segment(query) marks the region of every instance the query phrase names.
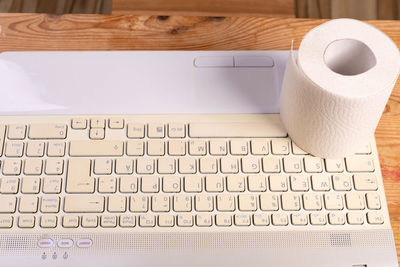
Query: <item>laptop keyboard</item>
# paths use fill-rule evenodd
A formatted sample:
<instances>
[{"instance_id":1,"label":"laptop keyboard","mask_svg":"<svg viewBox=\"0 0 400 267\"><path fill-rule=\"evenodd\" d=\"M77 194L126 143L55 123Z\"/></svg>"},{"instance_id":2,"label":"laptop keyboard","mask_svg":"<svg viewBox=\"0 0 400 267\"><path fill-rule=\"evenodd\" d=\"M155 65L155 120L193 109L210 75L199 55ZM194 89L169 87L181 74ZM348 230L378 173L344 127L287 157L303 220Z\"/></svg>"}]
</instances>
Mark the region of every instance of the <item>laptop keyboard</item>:
<instances>
[{"instance_id":1,"label":"laptop keyboard","mask_svg":"<svg viewBox=\"0 0 400 267\"><path fill-rule=\"evenodd\" d=\"M342 159L322 159L308 155L291 141L279 120L279 114L267 115L214 115L112 116L6 116L1 118L0 133L0 233L37 230L55 232L63 230L122 231L138 231L169 228L180 229L255 229L259 230L310 229L351 229L381 227L389 224L388 215L375 143L368 144L355 155Z\"/></svg>"}]
</instances>

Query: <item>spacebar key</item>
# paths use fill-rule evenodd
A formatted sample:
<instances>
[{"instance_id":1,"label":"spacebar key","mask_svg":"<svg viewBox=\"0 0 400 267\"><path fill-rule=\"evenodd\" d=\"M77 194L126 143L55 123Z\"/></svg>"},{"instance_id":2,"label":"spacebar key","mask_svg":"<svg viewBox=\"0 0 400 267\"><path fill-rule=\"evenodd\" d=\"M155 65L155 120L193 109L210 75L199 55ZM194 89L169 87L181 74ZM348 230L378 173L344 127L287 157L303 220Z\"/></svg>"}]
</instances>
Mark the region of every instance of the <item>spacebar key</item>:
<instances>
[{"instance_id":1,"label":"spacebar key","mask_svg":"<svg viewBox=\"0 0 400 267\"><path fill-rule=\"evenodd\" d=\"M216 137L229 138L229 137L233 138L268 137L286 137L287 133L281 123L276 121L270 121L274 123L250 123L246 122L242 123L191 123L189 126L189 136L193 138L211 138Z\"/></svg>"},{"instance_id":2,"label":"spacebar key","mask_svg":"<svg viewBox=\"0 0 400 267\"><path fill-rule=\"evenodd\" d=\"M104 210L104 197L102 196L90 195L72 195L70 196L66 196L64 200L64 211L68 213L73 213L86 212L90 213L103 212Z\"/></svg>"},{"instance_id":3,"label":"spacebar key","mask_svg":"<svg viewBox=\"0 0 400 267\"><path fill-rule=\"evenodd\" d=\"M123 141L117 141L95 140L91 141L71 141L70 144L70 151L69 149L70 156L123 156Z\"/></svg>"}]
</instances>

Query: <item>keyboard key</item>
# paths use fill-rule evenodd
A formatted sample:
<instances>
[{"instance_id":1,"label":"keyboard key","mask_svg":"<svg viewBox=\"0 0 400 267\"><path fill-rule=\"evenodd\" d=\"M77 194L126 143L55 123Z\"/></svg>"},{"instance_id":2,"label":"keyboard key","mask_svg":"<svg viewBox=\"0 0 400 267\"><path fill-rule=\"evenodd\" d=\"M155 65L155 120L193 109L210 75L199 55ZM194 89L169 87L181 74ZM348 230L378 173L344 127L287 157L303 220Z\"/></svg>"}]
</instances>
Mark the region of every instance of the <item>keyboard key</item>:
<instances>
[{"instance_id":1,"label":"keyboard key","mask_svg":"<svg viewBox=\"0 0 400 267\"><path fill-rule=\"evenodd\" d=\"M89 132L89 138L92 139L96 140L100 140L105 138L105 129L101 128L91 128Z\"/></svg>"},{"instance_id":2,"label":"keyboard key","mask_svg":"<svg viewBox=\"0 0 400 267\"><path fill-rule=\"evenodd\" d=\"M177 193L181 191L180 177L176 176L164 176L162 179L163 192L170 193Z\"/></svg>"},{"instance_id":3,"label":"keyboard key","mask_svg":"<svg viewBox=\"0 0 400 267\"><path fill-rule=\"evenodd\" d=\"M59 175L63 174L64 162L64 160L59 158L48 158L46 161L46 166L45 173L49 175Z\"/></svg>"},{"instance_id":4,"label":"keyboard key","mask_svg":"<svg viewBox=\"0 0 400 267\"><path fill-rule=\"evenodd\" d=\"M322 208L322 200L320 195L318 194L312 193L308 193L303 195L303 201L304 209L307 210L321 210Z\"/></svg>"},{"instance_id":5,"label":"keyboard key","mask_svg":"<svg viewBox=\"0 0 400 267\"><path fill-rule=\"evenodd\" d=\"M90 141L70 141L70 151L69 149L70 156L88 156L86 157L95 156L123 156L123 141L97 140L92 140Z\"/></svg>"},{"instance_id":6,"label":"keyboard key","mask_svg":"<svg viewBox=\"0 0 400 267\"><path fill-rule=\"evenodd\" d=\"M87 125L87 123L86 119L80 118L74 118L73 120L72 118L71 124L71 128L74 129L86 129Z\"/></svg>"},{"instance_id":7,"label":"keyboard key","mask_svg":"<svg viewBox=\"0 0 400 267\"><path fill-rule=\"evenodd\" d=\"M185 133L185 125L182 123L170 123L168 126L168 136L171 138L184 138L186 134Z\"/></svg>"},{"instance_id":8,"label":"keyboard key","mask_svg":"<svg viewBox=\"0 0 400 267\"><path fill-rule=\"evenodd\" d=\"M284 226L288 225L288 215L284 213L273 213L272 216L272 224L276 226Z\"/></svg>"},{"instance_id":9,"label":"keyboard key","mask_svg":"<svg viewBox=\"0 0 400 267\"><path fill-rule=\"evenodd\" d=\"M32 139L65 139L67 135L67 125L63 124L59 124L50 123L46 124L31 124L29 130L29 138Z\"/></svg>"},{"instance_id":10,"label":"keyboard key","mask_svg":"<svg viewBox=\"0 0 400 267\"><path fill-rule=\"evenodd\" d=\"M315 191L329 191L331 187L330 186L330 177L327 175L321 174L317 174L311 176L312 189Z\"/></svg>"},{"instance_id":11,"label":"keyboard key","mask_svg":"<svg viewBox=\"0 0 400 267\"><path fill-rule=\"evenodd\" d=\"M229 194L219 194L216 199L217 205L217 210L220 211L234 211L235 209L235 198L233 195Z\"/></svg>"},{"instance_id":12,"label":"keyboard key","mask_svg":"<svg viewBox=\"0 0 400 267\"><path fill-rule=\"evenodd\" d=\"M41 199L41 206L40 211L43 213L57 213L59 212L60 202L60 198L57 196L43 196Z\"/></svg>"},{"instance_id":13,"label":"keyboard key","mask_svg":"<svg viewBox=\"0 0 400 267\"><path fill-rule=\"evenodd\" d=\"M378 210L381 209L381 204L379 194L375 193L367 193L366 196L366 200L368 209L374 210Z\"/></svg>"},{"instance_id":14,"label":"keyboard key","mask_svg":"<svg viewBox=\"0 0 400 267\"><path fill-rule=\"evenodd\" d=\"M135 140L131 140L127 141L127 149L126 154L129 156L143 156L144 154L144 143L143 141Z\"/></svg>"},{"instance_id":15,"label":"keyboard key","mask_svg":"<svg viewBox=\"0 0 400 267\"><path fill-rule=\"evenodd\" d=\"M192 158L179 158L178 164L179 166L179 173L186 174L195 174L197 170L197 168L196 159Z\"/></svg>"},{"instance_id":16,"label":"keyboard key","mask_svg":"<svg viewBox=\"0 0 400 267\"><path fill-rule=\"evenodd\" d=\"M285 139L275 139L271 141L271 144L272 154L277 155L288 155L289 153L289 142Z\"/></svg>"},{"instance_id":17,"label":"keyboard key","mask_svg":"<svg viewBox=\"0 0 400 267\"><path fill-rule=\"evenodd\" d=\"M33 228L35 225L35 216L31 215L20 215L18 219L18 227L21 228Z\"/></svg>"},{"instance_id":18,"label":"keyboard key","mask_svg":"<svg viewBox=\"0 0 400 267\"><path fill-rule=\"evenodd\" d=\"M256 158L248 157L244 157L246 158L242 158L242 172L245 173L259 173L260 171L260 167L259 160Z\"/></svg>"},{"instance_id":19,"label":"keyboard key","mask_svg":"<svg viewBox=\"0 0 400 267\"><path fill-rule=\"evenodd\" d=\"M238 206L240 211L256 211L257 209L257 205L258 199L256 195L248 194L242 194L238 196Z\"/></svg>"},{"instance_id":20,"label":"keyboard key","mask_svg":"<svg viewBox=\"0 0 400 267\"><path fill-rule=\"evenodd\" d=\"M215 223L217 226L226 227L231 226L232 224L232 216L228 214L217 214L215 217Z\"/></svg>"},{"instance_id":21,"label":"keyboard key","mask_svg":"<svg viewBox=\"0 0 400 267\"><path fill-rule=\"evenodd\" d=\"M125 212L126 210L126 197L122 195L110 195L108 198L108 211L111 212Z\"/></svg>"},{"instance_id":22,"label":"keyboard key","mask_svg":"<svg viewBox=\"0 0 400 267\"><path fill-rule=\"evenodd\" d=\"M209 144L210 144L210 154L213 155L227 155L227 145L226 141L222 140L211 140Z\"/></svg>"},{"instance_id":23,"label":"keyboard key","mask_svg":"<svg viewBox=\"0 0 400 267\"><path fill-rule=\"evenodd\" d=\"M25 177L23 178L22 179L21 192L24 194L35 194L39 193L40 187L40 178L38 177Z\"/></svg>"},{"instance_id":24,"label":"keyboard key","mask_svg":"<svg viewBox=\"0 0 400 267\"><path fill-rule=\"evenodd\" d=\"M175 167L175 159L171 158L162 158L158 159L158 167L157 169L159 174L173 174L176 172Z\"/></svg>"},{"instance_id":25,"label":"keyboard key","mask_svg":"<svg viewBox=\"0 0 400 267\"><path fill-rule=\"evenodd\" d=\"M165 154L164 141L158 140L149 140L147 143L147 154L150 156L162 156Z\"/></svg>"},{"instance_id":26,"label":"keyboard key","mask_svg":"<svg viewBox=\"0 0 400 267\"><path fill-rule=\"evenodd\" d=\"M26 134L26 126L22 124L12 124L8 126L8 139L12 139L10 140L17 139L24 139Z\"/></svg>"},{"instance_id":27,"label":"keyboard key","mask_svg":"<svg viewBox=\"0 0 400 267\"><path fill-rule=\"evenodd\" d=\"M21 169L22 161L18 159L7 159L3 160L3 168L2 173L5 175L18 175L21 173ZM0 191L1 193L1 188Z\"/></svg>"},{"instance_id":28,"label":"keyboard key","mask_svg":"<svg viewBox=\"0 0 400 267\"><path fill-rule=\"evenodd\" d=\"M308 153L303 150L299 147L292 141L291 144L292 142L292 150L293 154L298 155L307 155Z\"/></svg>"},{"instance_id":29,"label":"keyboard key","mask_svg":"<svg viewBox=\"0 0 400 267\"><path fill-rule=\"evenodd\" d=\"M309 189L309 187L308 176L304 175L291 175L290 178L290 182L291 190L294 191L308 191Z\"/></svg>"},{"instance_id":30,"label":"keyboard key","mask_svg":"<svg viewBox=\"0 0 400 267\"><path fill-rule=\"evenodd\" d=\"M263 192L267 190L267 188L266 177L262 175L249 175L248 178L248 190L252 192Z\"/></svg>"},{"instance_id":31,"label":"keyboard key","mask_svg":"<svg viewBox=\"0 0 400 267\"><path fill-rule=\"evenodd\" d=\"M125 228L130 227L135 227L136 223L136 220L134 215L121 215L119 221L120 226Z\"/></svg>"},{"instance_id":32,"label":"keyboard key","mask_svg":"<svg viewBox=\"0 0 400 267\"><path fill-rule=\"evenodd\" d=\"M157 123L150 123L148 126L148 137L151 138L164 138L165 136L165 128L163 124Z\"/></svg>"},{"instance_id":33,"label":"keyboard key","mask_svg":"<svg viewBox=\"0 0 400 267\"><path fill-rule=\"evenodd\" d=\"M2 177L0 180L0 193L5 194L14 194L18 192L19 186L19 178L15 177Z\"/></svg>"},{"instance_id":34,"label":"keyboard key","mask_svg":"<svg viewBox=\"0 0 400 267\"><path fill-rule=\"evenodd\" d=\"M336 174L338 175L333 175L332 178L333 186L334 190L339 191L347 191L351 190L352 186L351 185L351 176L346 174Z\"/></svg>"},{"instance_id":35,"label":"keyboard key","mask_svg":"<svg viewBox=\"0 0 400 267\"><path fill-rule=\"evenodd\" d=\"M145 193L154 193L159 192L159 177L155 176L143 176L141 180L141 191Z\"/></svg>"},{"instance_id":36,"label":"keyboard key","mask_svg":"<svg viewBox=\"0 0 400 267\"><path fill-rule=\"evenodd\" d=\"M383 215L379 212L368 212L367 215L367 220L369 224L382 224L384 223L384 219Z\"/></svg>"},{"instance_id":37,"label":"keyboard key","mask_svg":"<svg viewBox=\"0 0 400 267\"><path fill-rule=\"evenodd\" d=\"M375 170L374 165L373 158L369 156L352 156L346 158L346 167L348 172L372 172Z\"/></svg>"},{"instance_id":38,"label":"keyboard key","mask_svg":"<svg viewBox=\"0 0 400 267\"><path fill-rule=\"evenodd\" d=\"M305 171L311 173L319 173L323 171L323 163L321 159L322 158L314 157L305 157L304 160Z\"/></svg>"},{"instance_id":39,"label":"keyboard key","mask_svg":"<svg viewBox=\"0 0 400 267\"><path fill-rule=\"evenodd\" d=\"M358 150L356 153L357 154L371 154L371 147L369 143L363 146L359 149Z\"/></svg>"},{"instance_id":40,"label":"keyboard key","mask_svg":"<svg viewBox=\"0 0 400 267\"><path fill-rule=\"evenodd\" d=\"M303 213L295 213L291 215L291 223L294 225L299 226L303 226L308 224L308 222L307 215Z\"/></svg>"},{"instance_id":41,"label":"keyboard key","mask_svg":"<svg viewBox=\"0 0 400 267\"><path fill-rule=\"evenodd\" d=\"M193 140L189 142L189 154L192 155L206 155L207 151L206 145L206 141L202 140Z\"/></svg>"},{"instance_id":42,"label":"keyboard key","mask_svg":"<svg viewBox=\"0 0 400 267\"><path fill-rule=\"evenodd\" d=\"M269 141L264 139L256 139L251 141L251 153L254 155L267 155L269 152Z\"/></svg>"},{"instance_id":43,"label":"keyboard key","mask_svg":"<svg viewBox=\"0 0 400 267\"><path fill-rule=\"evenodd\" d=\"M212 218L210 214L198 214L200 215L196 215L196 225L200 227L210 227L212 224Z\"/></svg>"},{"instance_id":44,"label":"keyboard key","mask_svg":"<svg viewBox=\"0 0 400 267\"><path fill-rule=\"evenodd\" d=\"M345 224L345 215L341 213L331 212L328 216L329 222L330 224L335 225L341 225Z\"/></svg>"},{"instance_id":45,"label":"keyboard key","mask_svg":"<svg viewBox=\"0 0 400 267\"><path fill-rule=\"evenodd\" d=\"M325 214L317 213L311 213L310 216L310 223L313 225L326 225L327 221L326 223L326 216Z\"/></svg>"},{"instance_id":46,"label":"keyboard key","mask_svg":"<svg viewBox=\"0 0 400 267\"><path fill-rule=\"evenodd\" d=\"M325 207L328 210L342 210L343 208L343 200L342 195L334 193L329 193L324 195Z\"/></svg>"},{"instance_id":47,"label":"keyboard key","mask_svg":"<svg viewBox=\"0 0 400 267\"><path fill-rule=\"evenodd\" d=\"M240 175L228 175L226 178L227 186L227 190L231 192L243 192L245 189L245 177Z\"/></svg>"},{"instance_id":48,"label":"keyboard key","mask_svg":"<svg viewBox=\"0 0 400 267\"><path fill-rule=\"evenodd\" d=\"M24 149L24 143L21 141L9 141L6 143L5 156L10 157L20 157L23 155Z\"/></svg>"},{"instance_id":49,"label":"keyboard key","mask_svg":"<svg viewBox=\"0 0 400 267\"><path fill-rule=\"evenodd\" d=\"M193 226L193 216L188 214L182 214L177 216L177 225L181 227L189 227Z\"/></svg>"},{"instance_id":50,"label":"keyboard key","mask_svg":"<svg viewBox=\"0 0 400 267\"><path fill-rule=\"evenodd\" d=\"M378 188L376 178L377 177L373 174L354 174L353 177L354 186L356 190L366 191L377 190Z\"/></svg>"},{"instance_id":51,"label":"keyboard key","mask_svg":"<svg viewBox=\"0 0 400 267\"><path fill-rule=\"evenodd\" d=\"M63 217L63 222L62 224L64 228L77 228L79 225L79 217L75 215L66 215L64 216Z\"/></svg>"},{"instance_id":52,"label":"keyboard key","mask_svg":"<svg viewBox=\"0 0 400 267\"><path fill-rule=\"evenodd\" d=\"M24 174L29 175L38 175L42 174L42 167L43 163L41 159L26 159L25 161L24 170Z\"/></svg>"},{"instance_id":53,"label":"keyboard key","mask_svg":"<svg viewBox=\"0 0 400 267\"><path fill-rule=\"evenodd\" d=\"M279 208L279 199L278 195L266 193L260 195L260 209L264 211L277 211Z\"/></svg>"},{"instance_id":54,"label":"keyboard key","mask_svg":"<svg viewBox=\"0 0 400 267\"><path fill-rule=\"evenodd\" d=\"M101 227L106 228L113 228L117 226L117 216L113 215L104 215L100 217L102 218L101 219L100 223Z\"/></svg>"},{"instance_id":55,"label":"keyboard key","mask_svg":"<svg viewBox=\"0 0 400 267\"><path fill-rule=\"evenodd\" d=\"M154 165L154 160L150 158L139 158L137 159L136 170L138 174L152 174L155 172Z\"/></svg>"},{"instance_id":56,"label":"keyboard key","mask_svg":"<svg viewBox=\"0 0 400 267\"><path fill-rule=\"evenodd\" d=\"M106 120L103 118L92 118L90 121L90 127L93 128L105 128L105 124Z\"/></svg>"},{"instance_id":57,"label":"keyboard key","mask_svg":"<svg viewBox=\"0 0 400 267\"><path fill-rule=\"evenodd\" d=\"M202 177L198 175L186 175L184 178L184 191L187 192L201 192L203 187L202 186ZM222 187L222 184L221 185Z\"/></svg>"},{"instance_id":58,"label":"keyboard key","mask_svg":"<svg viewBox=\"0 0 400 267\"><path fill-rule=\"evenodd\" d=\"M256 226L265 226L269 225L269 216L267 214L263 213L253 214L253 224Z\"/></svg>"},{"instance_id":59,"label":"keyboard key","mask_svg":"<svg viewBox=\"0 0 400 267\"><path fill-rule=\"evenodd\" d=\"M43 180L43 193L50 194L50 193L57 194L61 192L62 180L62 178L60 177L44 177Z\"/></svg>"},{"instance_id":60,"label":"keyboard key","mask_svg":"<svg viewBox=\"0 0 400 267\"><path fill-rule=\"evenodd\" d=\"M136 193L138 189L138 178L134 176L121 176L120 179L120 192L125 193Z\"/></svg>"},{"instance_id":61,"label":"keyboard key","mask_svg":"<svg viewBox=\"0 0 400 267\"><path fill-rule=\"evenodd\" d=\"M239 171L239 164L237 159L235 158L221 158L221 172L224 173L238 173Z\"/></svg>"},{"instance_id":62,"label":"keyboard key","mask_svg":"<svg viewBox=\"0 0 400 267\"><path fill-rule=\"evenodd\" d=\"M147 196L139 195L132 195L130 198L130 211L133 212L147 212L148 210L148 200Z\"/></svg>"},{"instance_id":63,"label":"keyboard key","mask_svg":"<svg viewBox=\"0 0 400 267\"><path fill-rule=\"evenodd\" d=\"M353 212L351 212L347 214L347 220L348 224L356 225L360 225L364 223L364 215L361 213Z\"/></svg>"},{"instance_id":64,"label":"keyboard key","mask_svg":"<svg viewBox=\"0 0 400 267\"><path fill-rule=\"evenodd\" d=\"M162 214L158 216L158 225L161 227L173 227L175 222L174 217L173 215L169 214Z\"/></svg>"},{"instance_id":65,"label":"keyboard key","mask_svg":"<svg viewBox=\"0 0 400 267\"><path fill-rule=\"evenodd\" d=\"M53 141L49 141L48 144L47 155L50 157L63 157L65 154L65 142Z\"/></svg>"},{"instance_id":66,"label":"keyboard key","mask_svg":"<svg viewBox=\"0 0 400 267\"><path fill-rule=\"evenodd\" d=\"M16 209L17 198L13 196L6 196L0 195L0 213L14 213Z\"/></svg>"},{"instance_id":67,"label":"keyboard key","mask_svg":"<svg viewBox=\"0 0 400 267\"><path fill-rule=\"evenodd\" d=\"M186 153L186 142L181 140L170 140L168 143L168 154L172 156L184 156Z\"/></svg>"},{"instance_id":68,"label":"keyboard key","mask_svg":"<svg viewBox=\"0 0 400 267\"><path fill-rule=\"evenodd\" d=\"M0 125L0 156L2 156L4 143L5 135L6 127L4 125Z\"/></svg>"},{"instance_id":69,"label":"keyboard key","mask_svg":"<svg viewBox=\"0 0 400 267\"><path fill-rule=\"evenodd\" d=\"M45 144L44 142L36 141L29 141L31 142L27 142L27 146L26 155L29 157L42 157L44 154Z\"/></svg>"},{"instance_id":70,"label":"keyboard key","mask_svg":"<svg viewBox=\"0 0 400 267\"><path fill-rule=\"evenodd\" d=\"M230 151L232 155L247 155L248 153L248 146L247 141L241 140L233 140L231 141L230 142Z\"/></svg>"},{"instance_id":71,"label":"keyboard key","mask_svg":"<svg viewBox=\"0 0 400 267\"><path fill-rule=\"evenodd\" d=\"M128 123L127 128L127 137L130 138L144 138L145 128L144 124L140 123Z\"/></svg>"},{"instance_id":72,"label":"keyboard key","mask_svg":"<svg viewBox=\"0 0 400 267\"><path fill-rule=\"evenodd\" d=\"M249 226L251 221L250 216L251 215L245 214L235 214L234 217L234 222L236 226Z\"/></svg>"},{"instance_id":73,"label":"keyboard key","mask_svg":"<svg viewBox=\"0 0 400 267\"><path fill-rule=\"evenodd\" d=\"M236 123L190 123L189 128L189 136L197 138L217 138L221 137L230 138L241 138L274 137L286 137L287 133L281 123L279 119L271 118L271 123L254 123L250 122Z\"/></svg>"},{"instance_id":74,"label":"keyboard key","mask_svg":"<svg viewBox=\"0 0 400 267\"><path fill-rule=\"evenodd\" d=\"M123 158L119 158L114 162L116 162L115 167L115 172L118 174L132 174L133 172L133 160L131 159Z\"/></svg>"},{"instance_id":75,"label":"keyboard key","mask_svg":"<svg viewBox=\"0 0 400 267\"><path fill-rule=\"evenodd\" d=\"M13 225L13 217L9 215L0 215L0 229L7 228L11 228Z\"/></svg>"},{"instance_id":76,"label":"keyboard key","mask_svg":"<svg viewBox=\"0 0 400 267\"><path fill-rule=\"evenodd\" d=\"M38 197L34 196L21 196L19 199L19 209L18 209L20 213L36 213L38 209Z\"/></svg>"},{"instance_id":77,"label":"keyboard key","mask_svg":"<svg viewBox=\"0 0 400 267\"><path fill-rule=\"evenodd\" d=\"M68 213L91 212L95 213L95 212L99 213L104 211L104 198L103 196L95 195L68 195L64 197L64 211Z\"/></svg>"},{"instance_id":78,"label":"keyboard key","mask_svg":"<svg viewBox=\"0 0 400 267\"><path fill-rule=\"evenodd\" d=\"M213 196L209 195L196 195L195 198L195 210L198 211L202 212L203 211L213 211L214 207Z\"/></svg>"},{"instance_id":79,"label":"keyboard key","mask_svg":"<svg viewBox=\"0 0 400 267\"><path fill-rule=\"evenodd\" d=\"M362 194L358 193L347 193L345 196L347 209L352 210L363 210L365 207L364 201L365 203L364 197Z\"/></svg>"},{"instance_id":80,"label":"keyboard key","mask_svg":"<svg viewBox=\"0 0 400 267\"><path fill-rule=\"evenodd\" d=\"M123 129L124 127L124 120L121 118L110 118L109 121L109 128L112 129Z\"/></svg>"},{"instance_id":81,"label":"keyboard key","mask_svg":"<svg viewBox=\"0 0 400 267\"><path fill-rule=\"evenodd\" d=\"M202 158L201 158L199 163L200 172L203 173L208 174L217 173L218 170L217 159L214 158L204 157Z\"/></svg>"},{"instance_id":82,"label":"keyboard key","mask_svg":"<svg viewBox=\"0 0 400 267\"><path fill-rule=\"evenodd\" d=\"M184 195L175 195L173 198L173 210L177 212L188 212L192 210L192 201L190 196Z\"/></svg>"},{"instance_id":83,"label":"keyboard key","mask_svg":"<svg viewBox=\"0 0 400 267\"><path fill-rule=\"evenodd\" d=\"M282 192L287 191L288 189L287 177L283 175L273 175L269 176L269 183L270 189L271 191Z\"/></svg>"},{"instance_id":84,"label":"keyboard key","mask_svg":"<svg viewBox=\"0 0 400 267\"><path fill-rule=\"evenodd\" d=\"M86 215L82 216L81 226L85 228L96 228L98 225L98 217L95 215Z\"/></svg>"},{"instance_id":85,"label":"keyboard key","mask_svg":"<svg viewBox=\"0 0 400 267\"><path fill-rule=\"evenodd\" d=\"M283 158L284 171L288 173L299 173L302 171L302 167L301 158L295 157L285 157L287 158Z\"/></svg>"},{"instance_id":86,"label":"keyboard key","mask_svg":"<svg viewBox=\"0 0 400 267\"><path fill-rule=\"evenodd\" d=\"M106 176L102 176L98 178L98 192L101 193L115 193L117 188L117 179L116 177Z\"/></svg>"},{"instance_id":87,"label":"keyboard key","mask_svg":"<svg viewBox=\"0 0 400 267\"><path fill-rule=\"evenodd\" d=\"M264 157L262 160L263 172L268 173L278 173L281 171L280 166L280 159L276 157Z\"/></svg>"},{"instance_id":88,"label":"keyboard key","mask_svg":"<svg viewBox=\"0 0 400 267\"><path fill-rule=\"evenodd\" d=\"M335 159L337 160L331 159L325 159L325 163L326 171L329 172L343 172L344 170L344 164L342 159Z\"/></svg>"},{"instance_id":89,"label":"keyboard key","mask_svg":"<svg viewBox=\"0 0 400 267\"><path fill-rule=\"evenodd\" d=\"M169 196L160 194L161 195L156 195L152 196L151 202L152 204L152 211L155 212L168 212L170 209L170 200Z\"/></svg>"},{"instance_id":90,"label":"keyboard key","mask_svg":"<svg viewBox=\"0 0 400 267\"><path fill-rule=\"evenodd\" d=\"M45 228L55 228L57 225L57 217L54 215L42 215L40 219L40 227Z\"/></svg>"},{"instance_id":91,"label":"keyboard key","mask_svg":"<svg viewBox=\"0 0 400 267\"><path fill-rule=\"evenodd\" d=\"M282 204L282 208L283 210L294 211L300 210L300 199L298 195L292 194L283 194L281 197Z\"/></svg>"},{"instance_id":92,"label":"keyboard key","mask_svg":"<svg viewBox=\"0 0 400 267\"><path fill-rule=\"evenodd\" d=\"M95 188L95 179L92 177L90 177L91 162L90 159L80 158L70 158L68 161L68 167L66 183L66 192L71 193L93 193Z\"/></svg>"}]
</instances>

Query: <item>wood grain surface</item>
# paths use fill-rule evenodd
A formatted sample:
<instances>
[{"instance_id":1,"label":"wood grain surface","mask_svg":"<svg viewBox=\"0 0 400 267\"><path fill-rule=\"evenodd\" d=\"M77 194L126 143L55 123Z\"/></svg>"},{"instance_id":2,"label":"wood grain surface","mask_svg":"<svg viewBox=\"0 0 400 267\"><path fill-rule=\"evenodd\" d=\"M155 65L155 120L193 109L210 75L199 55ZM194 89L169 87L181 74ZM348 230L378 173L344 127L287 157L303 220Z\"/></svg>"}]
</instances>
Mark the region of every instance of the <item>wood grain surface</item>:
<instances>
[{"instance_id":1,"label":"wood grain surface","mask_svg":"<svg viewBox=\"0 0 400 267\"><path fill-rule=\"evenodd\" d=\"M168 17L120 15L64 15L60 16L32 14L0 14L0 51L39 50L209 50L252 50L273 49L277 50L290 49L291 39L297 48L304 34L314 27L324 22L324 20L309 19L236 17L182 17L178 16ZM397 82L377 129L376 136L391 220L399 256L400 248L400 83ZM400 21L368 21L393 39L396 44L400 47Z\"/></svg>"}]
</instances>

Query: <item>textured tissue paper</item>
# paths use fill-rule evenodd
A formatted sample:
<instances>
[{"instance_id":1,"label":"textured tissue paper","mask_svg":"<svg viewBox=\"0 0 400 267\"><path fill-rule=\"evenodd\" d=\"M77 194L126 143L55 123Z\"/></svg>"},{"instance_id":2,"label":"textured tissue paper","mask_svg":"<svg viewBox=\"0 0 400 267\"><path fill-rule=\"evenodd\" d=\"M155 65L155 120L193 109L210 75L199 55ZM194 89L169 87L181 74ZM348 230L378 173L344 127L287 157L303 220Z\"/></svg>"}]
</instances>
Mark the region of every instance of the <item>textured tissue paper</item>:
<instances>
[{"instance_id":1,"label":"textured tissue paper","mask_svg":"<svg viewBox=\"0 0 400 267\"><path fill-rule=\"evenodd\" d=\"M304 36L299 48L296 61L292 52L288 60L280 98L280 111L282 121L293 141L302 149L316 156L327 158L339 158L353 154L364 145L372 140L376 127L397 79L400 68L400 57L398 49L391 39L378 29L366 23L351 19L336 19L325 23L313 29Z\"/></svg>"}]
</instances>

